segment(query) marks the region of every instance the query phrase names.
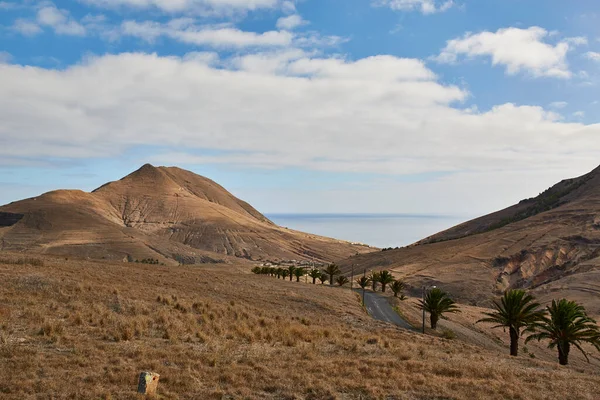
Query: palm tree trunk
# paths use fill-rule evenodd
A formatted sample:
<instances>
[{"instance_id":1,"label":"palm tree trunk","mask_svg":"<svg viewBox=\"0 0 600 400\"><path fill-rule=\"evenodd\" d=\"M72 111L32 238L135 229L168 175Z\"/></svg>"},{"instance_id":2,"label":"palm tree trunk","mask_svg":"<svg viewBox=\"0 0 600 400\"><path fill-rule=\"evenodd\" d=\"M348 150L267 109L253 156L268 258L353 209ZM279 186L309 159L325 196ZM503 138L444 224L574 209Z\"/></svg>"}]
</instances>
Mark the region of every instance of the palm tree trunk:
<instances>
[{"instance_id":1,"label":"palm tree trunk","mask_svg":"<svg viewBox=\"0 0 600 400\"><path fill-rule=\"evenodd\" d=\"M510 333L510 355L513 356L518 356L518 345L519 336L517 331L512 325L509 329Z\"/></svg>"},{"instance_id":2,"label":"palm tree trunk","mask_svg":"<svg viewBox=\"0 0 600 400\"><path fill-rule=\"evenodd\" d=\"M297 278L296 282L299 282L300 276L299 275L295 277Z\"/></svg>"},{"instance_id":3,"label":"palm tree trunk","mask_svg":"<svg viewBox=\"0 0 600 400\"><path fill-rule=\"evenodd\" d=\"M289 278L290 282L293 281L293 276L294 275L290 274L290 280Z\"/></svg>"},{"instance_id":4,"label":"palm tree trunk","mask_svg":"<svg viewBox=\"0 0 600 400\"><path fill-rule=\"evenodd\" d=\"M382 283L382 292L385 293L386 288L386 284L384 283Z\"/></svg>"},{"instance_id":5,"label":"palm tree trunk","mask_svg":"<svg viewBox=\"0 0 600 400\"><path fill-rule=\"evenodd\" d=\"M312 279L312 283L313 285L316 284L316 279L314 276Z\"/></svg>"},{"instance_id":6,"label":"palm tree trunk","mask_svg":"<svg viewBox=\"0 0 600 400\"><path fill-rule=\"evenodd\" d=\"M330 286L333 286L333 282L334 284L333 280L334 276L333 274L330 274L330 278L329 283L330 281Z\"/></svg>"},{"instance_id":7,"label":"palm tree trunk","mask_svg":"<svg viewBox=\"0 0 600 400\"><path fill-rule=\"evenodd\" d=\"M570 348L570 343L566 342L567 343L559 343L557 347L558 347L559 357L559 364L562 365L568 365L568 359Z\"/></svg>"},{"instance_id":8,"label":"palm tree trunk","mask_svg":"<svg viewBox=\"0 0 600 400\"><path fill-rule=\"evenodd\" d=\"M435 330L437 327L437 323L439 319L439 316L435 314L431 313L430 316L431 328Z\"/></svg>"}]
</instances>

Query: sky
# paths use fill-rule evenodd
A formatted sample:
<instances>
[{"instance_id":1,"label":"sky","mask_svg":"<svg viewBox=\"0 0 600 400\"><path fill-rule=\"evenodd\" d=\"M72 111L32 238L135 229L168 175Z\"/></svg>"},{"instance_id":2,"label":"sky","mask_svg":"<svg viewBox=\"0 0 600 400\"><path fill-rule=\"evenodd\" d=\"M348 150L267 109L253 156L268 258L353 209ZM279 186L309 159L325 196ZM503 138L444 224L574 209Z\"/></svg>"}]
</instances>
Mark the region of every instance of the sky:
<instances>
[{"instance_id":1,"label":"sky","mask_svg":"<svg viewBox=\"0 0 600 400\"><path fill-rule=\"evenodd\" d=\"M306 0L110 0L0 1L0 205L58 188L90 190L128 174L145 163L183 167L215 180L265 213L388 213L477 216L535 195L562 179L581 175L600 165L600 4L595 0Z\"/></svg>"}]
</instances>

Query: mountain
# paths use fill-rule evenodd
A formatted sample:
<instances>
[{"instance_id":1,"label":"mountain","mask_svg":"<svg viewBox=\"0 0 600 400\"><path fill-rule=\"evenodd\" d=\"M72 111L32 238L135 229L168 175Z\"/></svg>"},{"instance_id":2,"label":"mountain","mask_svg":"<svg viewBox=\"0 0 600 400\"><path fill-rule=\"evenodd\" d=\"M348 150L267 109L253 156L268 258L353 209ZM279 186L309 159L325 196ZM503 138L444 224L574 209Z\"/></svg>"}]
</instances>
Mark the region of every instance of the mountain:
<instances>
[{"instance_id":1,"label":"mountain","mask_svg":"<svg viewBox=\"0 0 600 400\"><path fill-rule=\"evenodd\" d=\"M369 247L295 231L277 226L250 205L234 196L215 182L185 170L173 167L155 167L148 164L118 181L108 183L90 193L74 190L58 190L0 207L0 249L81 256L95 258L140 260L155 259L165 262L175 260L185 263L232 261L234 257L255 260L305 260L330 261L373 250Z\"/></svg>"},{"instance_id":2,"label":"mountain","mask_svg":"<svg viewBox=\"0 0 600 400\"><path fill-rule=\"evenodd\" d=\"M600 315L600 167L587 174L578 178L565 180L548 189L536 197L524 200L508 208L464 223L403 248L356 256L342 262L345 272L353 263L357 271L386 268L394 270L396 276L405 278L417 295L423 284L437 285L450 292L460 300L475 305L489 305L492 298L508 288L525 288L533 290L543 301L559 296L581 301L588 305L594 314Z\"/></svg>"}]
</instances>

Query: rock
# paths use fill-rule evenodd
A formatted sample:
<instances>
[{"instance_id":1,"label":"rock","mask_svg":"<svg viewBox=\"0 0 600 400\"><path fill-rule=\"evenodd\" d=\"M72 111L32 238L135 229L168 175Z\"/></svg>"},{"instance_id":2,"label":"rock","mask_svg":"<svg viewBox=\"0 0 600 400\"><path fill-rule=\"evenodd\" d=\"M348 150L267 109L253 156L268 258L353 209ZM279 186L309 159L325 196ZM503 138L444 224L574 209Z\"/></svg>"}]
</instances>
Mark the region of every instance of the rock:
<instances>
[{"instance_id":1,"label":"rock","mask_svg":"<svg viewBox=\"0 0 600 400\"><path fill-rule=\"evenodd\" d=\"M155 395L157 391L160 375L156 373L150 372L142 372L139 377L138 392L145 395Z\"/></svg>"}]
</instances>

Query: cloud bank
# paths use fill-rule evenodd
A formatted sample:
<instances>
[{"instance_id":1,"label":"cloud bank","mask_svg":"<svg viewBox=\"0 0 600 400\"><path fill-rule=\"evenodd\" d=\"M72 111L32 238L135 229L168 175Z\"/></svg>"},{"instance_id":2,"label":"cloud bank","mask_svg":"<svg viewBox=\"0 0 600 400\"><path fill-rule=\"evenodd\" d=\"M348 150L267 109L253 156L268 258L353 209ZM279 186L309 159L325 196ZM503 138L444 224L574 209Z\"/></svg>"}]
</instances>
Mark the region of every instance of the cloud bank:
<instances>
[{"instance_id":1,"label":"cloud bank","mask_svg":"<svg viewBox=\"0 0 600 400\"><path fill-rule=\"evenodd\" d=\"M62 71L0 63L0 157L63 158L115 157L136 146L160 146L161 150L147 156L162 163L221 163L264 168L298 167L323 171L375 173L398 175L445 171L544 170L571 167L573 153L577 153L580 160L597 160L600 126L561 122L559 116L540 107L503 104L484 112L477 112L460 106L470 95L462 88L441 84L421 60L382 56L353 60L312 56L300 50L254 54L223 59L212 53L196 53L183 57L163 57L153 54L130 53L97 57Z\"/></svg>"}]
</instances>

